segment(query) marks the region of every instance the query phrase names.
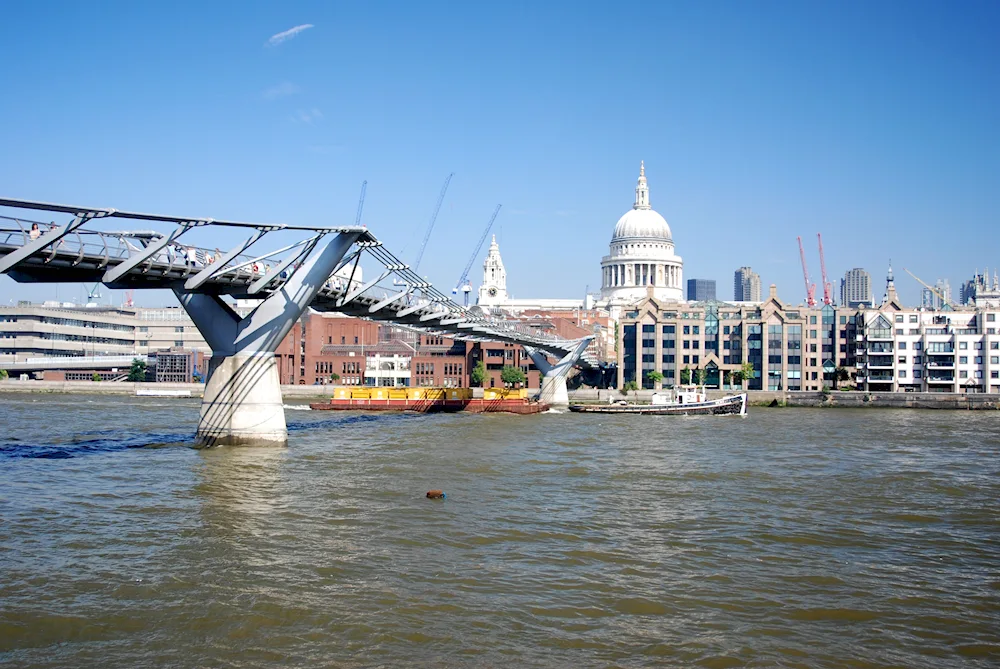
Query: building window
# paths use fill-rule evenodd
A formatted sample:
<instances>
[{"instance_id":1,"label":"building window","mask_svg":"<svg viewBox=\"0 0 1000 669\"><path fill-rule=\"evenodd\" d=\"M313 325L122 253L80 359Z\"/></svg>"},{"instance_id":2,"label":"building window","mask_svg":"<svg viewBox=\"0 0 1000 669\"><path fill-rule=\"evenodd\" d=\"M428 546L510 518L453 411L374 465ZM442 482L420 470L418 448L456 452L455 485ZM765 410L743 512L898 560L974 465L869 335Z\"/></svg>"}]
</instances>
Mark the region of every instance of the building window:
<instances>
[{"instance_id":1,"label":"building window","mask_svg":"<svg viewBox=\"0 0 1000 669\"><path fill-rule=\"evenodd\" d=\"M959 363L962 364L968 364L968 357L966 356L959 356Z\"/></svg>"},{"instance_id":2,"label":"building window","mask_svg":"<svg viewBox=\"0 0 1000 669\"><path fill-rule=\"evenodd\" d=\"M356 346L359 342L358 343L358 338L356 335L354 338L354 343Z\"/></svg>"},{"instance_id":3,"label":"building window","mask_svg":"<svg viewBox=\"0 0 1000 669\"><path fill-rule=\"evenodd\" d=\"M959 350L967 350L968 348L968 342L960 342L959 345Z\"/></svg>"},{"instance_id":4,"label":"building window","mask_svg":"<svg viewBox=\"0 0 1000 669\"><path fill-rule=\"evenodd\" d=\"M976 356L974 359L975 364L977 364L981 365L983 362L983 357L981 356Z\"/></svg>"},{"instance_id":5,"label":"building window","mask_svg":"<svg viewBox=\"0 0 1000 669\"><path fill-rule=\"evenodd\" d=\"M987 322L995 322L996 320L996 314L994 313L990 313L986 315L986 318Z\"/></svg>"},{"instance_id":6,"label":"building window","mask_svg":"<svg viewBox=\"0 0 1000 669\"><path fill-rule=\"evenodd\" d=\"M977 350L982 350L983 348L983 343L981 342L975 342L974 345L974 349Z\"/></svg>"},{"instance_id":7,"label":"building window","mask_svg":"<svg viewBox=\"0 0 1000 669\"><path fill-rule=\"evenodd\" d=\"M912 323L917 323L918 319L917 315L910 315L909 318L909 322Z\"/></svg>"},{"instance_id":8,"label":"building window","mask_svg":"<svg viewBox=\"0 0 1000 669\"><path fill-rule=\"evenodd\" d=\"M907 377L907 373L906 370L900 370L898 374L898 377L901 378L905 378Z\"/></svg>"},{"instance_id":9,"label":"building window","mask_svg":"<svg viewBox=\"0 0 1000 669\"><path fill-rule=\"evenodd\" d=\"M961 370L959 374L960 376L960 378L968 378L968 371L964 370Z\"/></svg>"},{"instance_id":10,"label":"building window","mask_svg":"<svg viewBox=\"0 0 1000 669\"><path fill-rule=\"evenodd\" d=\"M179 340L175 340L174 342L174 346L177 347L183 347L184 343L183 341Z\"/></svg>"},{"instance_id":11,"label":"building window","mask_svg":"<svg viewBox=\"0 0 1000 669\"><path fill-rule=\"evenodd\" d=\"M903 315L899 314L898 313L895 317L895 322L899 323L903 323L904 319Z\"/></svg>"},{"instance_id":12,"label":"building window","mask_svg":"<svg viewBox=\"0 0 1000 669\"><path fill-rule=\"evenodd\" d=\"M810 318L809 323L812 324L817 324L817 318L815 315L811 315Z\"/></svg>"},{"instance_id":13,"label":"building window","mask_svg":"<svg viewBox=\"0 0 1000 669\"><path fill-rule=\"evenodd\" d=\"M990 363L996 365L996 364L1000 364L1000 356L991 356L990 359Z\"/></svg>"},{"instance_id":14,"label":"building window","mask_svg":"<svg viewBox=\"0 0 1000 669\"><path fill-rule=\"evenodd\" d=\"M915 342L913 346L913 350L917 351L922 350L922 342Z\"/></svg>"},{"instance_id":15,"label":"building window","mask_svg":"<svg viewBox=\"0 0 1000 669\"><path fill-rule=\"evenodd\" d=\"M682 358L682 360L684 364L688 364L690 361L690 356L688 355L684 355Z\"/></svg>"},{"instance_id":16,"label":"building window","mask_svg":"<svg viewBox=\"0 0 1000 669\"><path fill-rule=\"evenodd\" d=\"M918 379L922 377L922 371L920 370L914 370L914 371L913 375L914 379Z\"/></svg>"},{"instance_id":17,"label":"building window","mask_svg":"<svg viewBox=\"0 0 1000 669\"><path fill-rule=\"evenodd\" d=\"M682 345L683 349L690 349L690 341L688 340L683 340L683 341Z\"/></svg>"},{"instance_id":18,"label":"building window","mask_svg":"<svg viewBox=\"0 0 1000 669\"><path fill-rule=\"evenodd\" d=\"M688 325L684 325L683 328L683 334L688 335L690 334L690 326Z\"/></svg>"},{"instance_id":19,"label":"building window","mask_svg":"<svg viewBox=\"0 0 1000 669\"><path fill-rule=\"evenodd\" d=\"M693 357L692 355L692 363L697 365L699 362L699 357L698 355L694 355Z\"/></svg>"},{"instance_id":20,"label":"building window","mask_svg":"<svg viewBox=\"0 0 1000 669\"><path fill-rule=\"evenodd\" d=\"M182 326L175 326L175 330L174 328L175 333L183 333L184 331L184 327Z\"/></svg>"}]
</instances>

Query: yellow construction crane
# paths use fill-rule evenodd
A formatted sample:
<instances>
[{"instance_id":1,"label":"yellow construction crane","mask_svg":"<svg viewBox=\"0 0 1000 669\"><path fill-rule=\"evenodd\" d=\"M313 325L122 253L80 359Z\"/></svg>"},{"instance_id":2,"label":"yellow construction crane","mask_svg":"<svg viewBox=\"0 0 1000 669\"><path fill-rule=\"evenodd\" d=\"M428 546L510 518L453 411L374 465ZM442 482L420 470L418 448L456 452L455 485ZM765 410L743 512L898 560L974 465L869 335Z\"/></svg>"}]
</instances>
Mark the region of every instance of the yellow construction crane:
<instances>
[{"instance_id":1,"label":"yellow construction crane","mask_svg":"<svg viewBox=\"0 0 1000 669\"><path fill-rule=\"evenodd\" d=\"M904 271L908 273L913 278L924 287L930 291L941 300L942 306L946 306L953 307L953 306L948 298L936 288L928 284L904 267Z\"/></svg>"}]
</instances>

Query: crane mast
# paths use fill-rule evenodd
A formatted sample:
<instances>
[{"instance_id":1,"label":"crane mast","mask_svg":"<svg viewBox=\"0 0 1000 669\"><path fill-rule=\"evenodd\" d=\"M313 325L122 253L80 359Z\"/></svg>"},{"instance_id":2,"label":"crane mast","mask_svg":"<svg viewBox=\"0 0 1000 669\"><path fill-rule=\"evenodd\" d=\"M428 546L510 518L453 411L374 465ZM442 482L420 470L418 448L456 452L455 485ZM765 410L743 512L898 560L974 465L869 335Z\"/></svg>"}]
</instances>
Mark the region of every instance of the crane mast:
<instances>
[{"instance_id":1,"label":"crane mast","mask_svg":"<svg viewBox=\"0 0 1000 669\"><path fill-rule=\"evenodd\" d=\"M454 173L450 173L444 183L441 190L431 217L424 237L415 261L413 267L413 271L417 272L421 262L425 249L434 226L440 209L447 190Z\"/></svg>"},{"instance_id":2,"label":"crane mast","mask_svg":"<svg viewBox=\"0 0 1000 669\"><path fill-rule=\"evenodd\" d=\"M455 296L460 289L464 294L464 306L468 306L469 294L471 291L471 285L468 276L485 240L489 233L502 205L498 203L488 223L479 240L477 245L452 293Z\"/></svg>"},{"instance_id":3,"label":"crane mast","mask_svg":"<svg viewBox=\"0 0 1000 669\"><path fill-rule=\"evenodd\" d=\"M815 296L816 288L816 284L810 284L806 260L803 244L800 235L797 238L800 252L800 256L807 298L807 306L812 307L816 307L816 301Z\"/></svg>"},{"instance_id":4,"label":"crane mast","mask_svg":"<svg viewBox=\"0 0 1000 669\"><path fill-rule=\"evenodd\" d=\"M367 181L365 179L362 184L358 207L356 217L355 226L359 226L360 224L366 192Z\"/></svg>"},{"instance_id":5,"label":"crane mast","mask_svg":"<svg viewBox=\"0 0 1000 669\"><path fill-rule=\"evenodd\" d=\"M825 265L825 259L821 233L817 233L820 259L821 265L821 273L824 292L824 305L830 305L833 303L832 294L832 285L828 280Z\"/></svg>"},{"instance_id":6,"label":"crane mast","mask_svg":"<svg viewBox=\"0 0 1000 669\"><path fill-rule=\"evenodd\" d=\"M944 294L934 287L926 283L907 269L905 267L904 270L907 273L925 288L929 290L941 300L942 305L950 305L950 302Z\"/></svg>"}]
</instances>

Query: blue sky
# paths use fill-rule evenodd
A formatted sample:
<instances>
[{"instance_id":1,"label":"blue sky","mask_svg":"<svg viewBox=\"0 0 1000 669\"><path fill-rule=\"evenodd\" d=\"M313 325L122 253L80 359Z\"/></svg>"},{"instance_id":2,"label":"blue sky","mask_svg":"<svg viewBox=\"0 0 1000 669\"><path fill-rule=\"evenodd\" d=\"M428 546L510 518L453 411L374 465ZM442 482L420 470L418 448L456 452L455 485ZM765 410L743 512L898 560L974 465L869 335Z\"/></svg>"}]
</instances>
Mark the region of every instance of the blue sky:
<instances>
[{"instance_id":1,"label":"blue sky","mask_svg":"<svg viewBox=\"0 0 1000 669\"><path fill-rule=\"evenodd\" d=\"M456 172L421 267L445 291L455 284L496 203L504 204L496 225L511 292L518 297L574 297L599 287L600 265L616 221L631 205L639 161L645 159L653 206L670 222L686 278L715 278L721 299L731 298L733 269L749 264L789 302L805 297L795 236L803 235L814 280L820 277L815 233L823 232L829 272L835 285L845 270L859 265L871 271L879 297L890 257L904 302L916 303L920 291L903 266L929 281L947 277L955 288L976 269L1000 264L1000 2L417 3L196 3L192 2L6 3L0 7L5 38L0 43L0 195L152 212L271 222L353 223L361 181L369 181L364 221L389 247L413 259L443 180ZM20 286L5 278L0 283L5 299L52 299L56 287ZM59 286L60 299L80 299L80 286ZM268 38L301 25L311 25L275 45ZM137 297L140 304L172 300L163 294ZM478 279L485 246L471 275Z\"/></svg>"}]
</instances>

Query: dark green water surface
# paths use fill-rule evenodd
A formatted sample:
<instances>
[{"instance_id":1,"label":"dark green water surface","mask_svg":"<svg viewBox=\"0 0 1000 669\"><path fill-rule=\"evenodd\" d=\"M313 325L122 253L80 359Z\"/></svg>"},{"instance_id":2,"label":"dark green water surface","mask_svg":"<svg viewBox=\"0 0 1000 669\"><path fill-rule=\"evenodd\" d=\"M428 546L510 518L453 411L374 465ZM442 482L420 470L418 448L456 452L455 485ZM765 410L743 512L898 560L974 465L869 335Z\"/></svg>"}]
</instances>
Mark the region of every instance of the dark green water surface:
<instances>
[{"instance_id":1,"label":"dark green water surface","mask_svg":"<svg viewBox=\"0 0 1000 669\"><path fill-rule=\"evenodd\" d=\"M1000 666L1000 413L872 410L753 409L746 419L575 415L370 415L288 410L289 448L191 450L198 401L108 397L0 395L0 666L378 666L981 667ZM432 487L446 490L446 501L424 499Z\"/></svg>"}]
</instances>

